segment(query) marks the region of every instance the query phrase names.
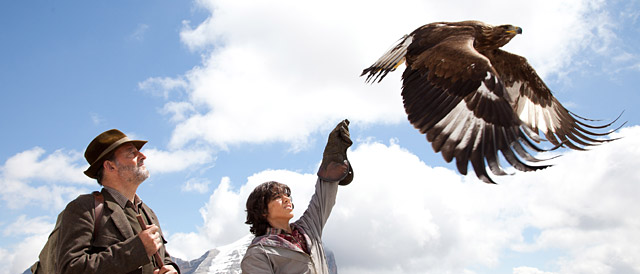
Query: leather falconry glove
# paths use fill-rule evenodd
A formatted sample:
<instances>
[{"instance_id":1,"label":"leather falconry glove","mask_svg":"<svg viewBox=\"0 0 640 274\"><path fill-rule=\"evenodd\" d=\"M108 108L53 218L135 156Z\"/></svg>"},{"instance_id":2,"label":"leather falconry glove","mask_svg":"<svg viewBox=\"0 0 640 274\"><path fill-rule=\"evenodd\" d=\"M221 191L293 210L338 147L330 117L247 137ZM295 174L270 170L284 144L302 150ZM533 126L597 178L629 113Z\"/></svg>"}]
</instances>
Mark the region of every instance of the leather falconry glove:
<instances>
[{"instance_id":1,"label":"leather falconry glove","mask_svg":"<svg viewBox=\"0 0 640 274\"><path fill-rule=\"evenodd\" d=\"M347 158L347 150L352 144L348 128L349 122L346 118L338 124L329 135L327 144L323 153L323 159L317 174L320 179L324 181L339 181L339 185L348 185L353 179L353 170L350 163Z\"/></svg>"}]
</instances>

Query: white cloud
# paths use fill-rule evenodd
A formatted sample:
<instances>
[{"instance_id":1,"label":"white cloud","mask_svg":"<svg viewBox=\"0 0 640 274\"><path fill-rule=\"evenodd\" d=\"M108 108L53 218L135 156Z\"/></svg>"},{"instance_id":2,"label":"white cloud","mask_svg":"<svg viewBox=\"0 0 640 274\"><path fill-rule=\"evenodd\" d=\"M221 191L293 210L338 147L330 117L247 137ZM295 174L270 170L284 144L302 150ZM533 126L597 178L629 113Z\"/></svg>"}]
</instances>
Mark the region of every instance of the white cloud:
<instances>
[{"instance_id":1,"label":"white cloud","mask_svg":"<svg viewBox=\"0 0 640 274\"><path fill-rule=\"evenodd\" d=\"M191 178L181 187L182 191L189 192L195 192L203 194L208 192L209 188L209 186L211 183L208 179L204 178Z\"/></svg>"},{"instance_id":2,"label":"white cloud","mask_svg":"<svg viewBox=\"0 0 640 274\"><path fill-rule=\"evenodd\" d=\"M20 216L16 221L4 229L4 235L21 235L25 236L20 242L12 246L0 248L0 263L4 266L0 273L20 273L24 272L25 268L29 267L36 261L41 249L45 244L50 233L54 226L54 223L50 223L46 221L47 217L36 217L28 220L25 216Z\"/></svg>"},{"instance_id":3,"label":"white cloud","mask_svg":"<svg viewBox=\"0 0 640 274\"><path fill-rule=\"evenodd\" d=\"M170 92L174 91L179 92L187 87L187 83L183 79L177 78L172 78L166 77L162 78L158 77L153 77L147 79L142 82L138 83L138 88L145 91L149 92L154 95L164 97L165 99L169 98Z\"/></svg>"},{"instance_id":4,"label":"white cloud","mask_svg":"<svg viewBox=\"0 0 640 274\"><path fill-rule=\"evenodd\" d=\"M427 269L431 273L457 272L474 265L496 266L502 259L501 254L508 250L525 252L551 250L560 250L567 254L563 259L552 262L560 265L560 273L620 273L619 269L640 269L640 253L635 244L640 236L638 222L632 217L640 213L640 203L633 197L640 189L640 171L634 167L640 154L639 138L640 126L622 130L623 139L595 148L589 152L569 152L558 160L556 166L540 172L518 174L512 177L498 178L502 185L492 186L476 182L475 178L462 178L450 171L439 172L421 163L410 154L396 148L373 144L380 150L374 150L361 146L353 154L352 161L366 170L357 174L361 180L342 190L330 222L340 224L327 226L325 240L329 244L338 243L334 250L346 273L370 272L376 269L382 272L400 268L402 273L420 273ZM526 227L535 227L541 231L531 244L525 243L522 236ZM403 246L390 254L376 250L375 245ZM367 163L368 159L389 159L381 163ZM375 248L363 250L356 248L373 244ZM394 233L375 233L378 226L383 231ZM366 257L368 263L358 262Z\"/></svg>"},{"instance_id":5,"label":"white cloud","mask_svg":"<svg viewBox=\"0 0 640 274\"><path fill-rule=\"evenodd\" d=\"M75 151L56 150L48 155L44 149L38 147L33 148L19 153L7 159L4 165L0 166L0 198L10 208L16 209L23 208L28 205L37 205L43 208L58 211L62 209L66 203L82 193L87 193L90 188L98 186L96 181L85 176L83 172L88 166L80 153ZM146 163L155 174L184 171L196 167L201 167L215 161L215 157L210 149L202 148L195 148L180 150L165 151L152 148L145 148L143 152L149 157ZM206 185L202 183L198 185L191 185L192 190L202 190ZM130 138L137 139L134 134L129 134Z\"/></svg>"},{"instance_id":6,"label":"white cloud","mask_svg":"<svg viewBox=\"0 0 640 274\"><path fill-rule=\"evenodd\" d=\"M54 224L48 222L48 217L40 216L42 217L36 217L32 219L27 219L26 215L20 215L17 220L7 226L3 231L4 235L13 235L11 236L20 235L48 234L54 228Z\"/></svg>"},{"instance_id":7,"label":"white cloud","mask_svg":"<svg viewBox=\"0 0 640 274\"><path fill-rule=\"evenodd\" d=\"M189 116L195 113L195 108L190 104L186 102L168 102L163 108L162 114L172 114L172 117L170 119L171 122L181 122L185 120Z\"/></svg>"},{"instance_id":8,"label":"white cloud","mask_svg":"<svg viewBox=\"0 0 640 274\"><path fill-rule=\"evenodd\" d=\"M23 241L16 245L11 248L12 252L7 257L2 259L4 260L6 259L7 264L2 264L8 269L8 273L23 273L25 269L25 266L29 267L37 261L33 258L37 258L40 252L40 248L44 245L47 239L48 234L44 235L37 235L24 238Z\"/></svg>"},{"instance_id":9,"label":"white cloud","mask_svg":"<svg viewBox=\"0 0 640 274\"><path fill-rule=\"evenodd\" d=\"M180 150L176 150L166 151L153 148L145 148L143 152L147 157L144 164L147 165L151 172L156 173L165 173L183 171L194 167L198 167L215 161L215 156L212 155L212 151L209 149L200 147L202 148L195 148Z\"/></svg>"},{"instance_id":10,"label":"white cloud","mask_svg":"<svg viewBox=\"0 0 640 274\"><path fill-rule=\"evenodd\" d=\"M86 168L86 166L79 166L74 163L82 157L80 153L74 151L66 152L62 150L57 150L42 159L41 158L45 153L44 149L37 147L22 152L11 157L7 160L2 168L2 173L5 178L25 180L31 179L35 179L52 182L63 182L67 181L73 183L87 183L88 179L82 173Z\"/></svg>"},{"instance_id":11,"label":"white cloud","mask_svg":"<svg viewBox=\"0 0 640 274\"><path fill-rule=\"evenodd\" d=\"M78 165L77 161L82 159L80 152L57 150L45 156L46 151L38 146L10 157L0 168L0 196L10 209L22 208L28 205L35 205L47 209L59 210L63 207L64 203L84 191L88 187L96 183L87 177L83 173L87 165Z\"/></svg>"},{"instance_id":12,"label":"white cloud","mask_svg":"<svg viewBox=\"0 0 640 274\"><path fill-rule=\"evenodd\" d=\"M368 85L358 76L362 69L374 62L394 41L423 24L436 21L481 20L494 24L512 23L524 27L524 34L514 39L506 48L528 58L541 75L563 73L581 50L604 51L615 38L609 16L601 10L605 3L599 0L543 1L513 1L499 0L488 2L466 1L406 1L391 4L385 1L327 1L317 2L279 1L274 3L257 1L201 1L196 3L212 13L204 22L183 22L182 40L190 49L204 52L203 63L173 80L169 78L151 78L141 84L164 83L156 88L165 94L177 85L186 90L187 97L169 98L163 112L173 115L171 120L177 123L169 144L174 150L194 142L203 141L224 148L230 145L244 143L288 142L295 148L304 147L305 141L311 134L330 128L335 121L347 118L362 125L378 123L395 123L406 122L400 94L400 71L393 73L380 84Z\"/></svg>"},{"instance_id":13,"label":"white cloud","mask_svg":"<svg viewBox=\"0 0 640 274\"><path fill-rule=\"evenodd\" d=\"M396 144L362 143L349 152L357 176L350 186L340 187L336 205L324 231L324 243L334 251L341 273L474 273L474 266L496 267L506 260L503 256L506 252L527 254L552 250L560 255L543 264L549 266L557 265L557 269L540 269L525 265L514 268L514 273L632 273L640 270L639 227L640 202L636 199L640 189L640 171L636 167L640 152L640 126L621 129L622 139L597 147L587 152L568 152L557 160L555 166L542 171L497 178L499 185L486 185L472 176L461 176L449 169L428 166L417 157ZM173 246L179 254L201 255L205 250L232 242L247 233L249 227L244 224L244 204L249 193L257 184L269 180L276 180L290 185L296 208L295 218L299 217L312 194L315 175L279 170L267 170L251 176L239 189L231 189L229 179L224 178L201 212L206 224L196 234L173 236L170 243L188 236L193 243L208 243L196 245L198 250L189 245ZM540 233L530 239L524 240L525 230L532 228Z\"/></svg>"},{"instance_id":14,"label":"white cloud","mask_svg":"<svg viewBox=\"0 0 640 274\"><path fill-rule=\"evenodd\" d=\"M149 25L145 24L138 24L136 28L132 34L130 36L131 39L138 41L142 41L144 40L144 36L146 32L149 28Z\"/></svg>"},{"instance_id":15,"label":"white cloud","mask_svg":"<svg viewBox=\"0 0 640 274\"><path fill-rule=\"evenodd\" d=\"M207 250L212 249L215 245L212 243L205 237L199 233L189 232L191 233L173 233L169 235L164 235L169 237L167 245L167 249L171 255L178 258L192 260L198 258L204 254Z\"/></svg>"},{"instance_id":16,"label":"white cloud","mask_svg":"<svg viewBox=\"0 0 640 274\"><path fill-rule=\"evenodd\" d=\"M96 113L91 113L90 115L91 121L92 121L94 125L102 125L105 121L105 119L100 115Z\"/></svg>"},{"instance_id":17,"label":"white cloud","mask_svg":"<svg viewBox=\"0 0 640 274\"><path fill-rule=\"evenodd\" d=\"M548 272L542 271L538 269L530 267L517 267L516 269L515 267L513 273L516 274L553 274L552 272Z\"/></svg>"},{"instance_id":18,"label":"white cloud","mask_svg":"<svg viewBox=\"0 0 640 274\"><path fill-rule=\"evenodd\" d=\"M492 266L498 262L501 249L508 241L513 239L515 230L506 227L502 218L516 215L513 210L493 203L498 197L505 196L506 190L481 183L474 178L465 178L448 169L429 167L414 155L394 144L388 146L377 143L359 145L350 158L356 167L357 177L350 186L341 189L335 210L332 214L331 223L325 230L325 242L334 249L342 272L351 273L371 272L376 273L398 272L405 273L439 273L444 272L459 273L465 271L465 267L477 264ZM483 236L478 238L478 231L482 231Z\"/></svg>"}]
</instances>

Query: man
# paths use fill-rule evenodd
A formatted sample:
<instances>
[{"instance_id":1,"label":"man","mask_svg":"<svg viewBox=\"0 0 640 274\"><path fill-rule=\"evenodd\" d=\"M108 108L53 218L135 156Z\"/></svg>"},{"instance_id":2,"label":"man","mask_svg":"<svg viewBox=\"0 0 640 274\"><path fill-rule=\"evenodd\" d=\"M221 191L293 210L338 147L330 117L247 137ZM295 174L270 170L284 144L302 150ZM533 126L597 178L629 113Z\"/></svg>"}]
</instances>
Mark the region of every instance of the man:
<instances>
[{"instance_id":1,"label":"man","mask_svg":"<svg viewBox=\"0 0 640 274\"><path fill-rule=\"evenodd\" d=\"M81 195L68 204L62 216L56 253L56 273L114 273L173 274L180 273L177 265L172 262L164 246L165 241L156 215L135 193L143 181L149 177L149 172L144 165L145 155L139 151L147 141L132 140L115 128L99 134L88 146L85 152L85 158L91 166L84 173L89 177L97 180L103 188L101 192L104 198L101 217L95 221L95 200L92 194ZM137 219L137 215L141 215L146 227L142 229ZM158 262L154 257L156 251L162 262ZM94 223L99 228L93 236ZM161 263L165 266L158 267Z\"/></svg>"},{"instance_id":2,"label":"man","mask_svg":"<svg viewBox=\"0 0 640 274\"><path fill-rule=\"evenodd\" d=\"M248 248L241 263L242 272L247 274L262 273L329 273L328 267L321 239L322 231L335 203L338 185L347 185L353 180L353 171L346 155L347 149L352 144L348 130L349 120L344 120L330 133L323 155L323 160L319 170L314 193L308 207L301 218L290 225L289 220L293 217L292 211L294 207L291 198L291 191L286 185L276 182L266 182L256 187L249 196L246 204L247 216L246 224L251 225L250 231L256 236Z\"/></svg>"}]
</instances>

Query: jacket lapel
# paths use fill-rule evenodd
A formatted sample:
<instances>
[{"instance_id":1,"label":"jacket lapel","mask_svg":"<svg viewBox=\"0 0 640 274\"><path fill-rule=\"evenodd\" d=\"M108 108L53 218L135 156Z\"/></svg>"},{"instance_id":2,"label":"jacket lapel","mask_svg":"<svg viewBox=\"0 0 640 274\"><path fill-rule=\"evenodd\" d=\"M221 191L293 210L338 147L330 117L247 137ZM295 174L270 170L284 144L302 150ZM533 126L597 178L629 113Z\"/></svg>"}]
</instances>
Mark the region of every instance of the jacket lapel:
<instances>
[{"instance_id":1,"label":"jacket lapel","mask_svg":"<svg viewBox=\"0 0 640 274\"><path fill-rule=\"evenodd\" d=\"M131 237L135 236L130 224L124 212L120 206L114 201L110 199L105 199L105 204L109 209L109 213L106 217L112 219L115 225L119 230L122 235L127 239Z\"/></svg>"}]
</instances>

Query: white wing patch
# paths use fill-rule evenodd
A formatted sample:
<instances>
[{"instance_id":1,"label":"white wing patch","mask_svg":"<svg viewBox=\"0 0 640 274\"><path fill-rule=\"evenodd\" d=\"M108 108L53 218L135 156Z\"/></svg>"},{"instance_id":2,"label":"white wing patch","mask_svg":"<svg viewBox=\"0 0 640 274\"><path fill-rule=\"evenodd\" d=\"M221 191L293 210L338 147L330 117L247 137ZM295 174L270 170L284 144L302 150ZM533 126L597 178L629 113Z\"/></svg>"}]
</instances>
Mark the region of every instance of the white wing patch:
<instances>
[{"instance_id":1,"label":"white wing patch","mask_svg":"<svg viewBox=\"0 0 640 274\"><path fill-rule=\"evenodd\" d=\"M486 81L494 81L494 85L498 85L499 84L497 78L492 75L491 73L487 72L487 76L485 77L485 81L484 81L482 81L480 87L476 91L484 97L489 99L493 101L496 101L500 99L500 98L485 85L485 82Z\"/></svg>"},{"instance_id":2,"label":"white wing patch","mask_svg":"<svg viewBox=\"0 0 640 274\"><path fill-rule=\"evenodd\" d=\"M523 84L523 83L519 81L515 81L511 87L506 87L508 98L508 100L511 105L514 110L516 101L520 95L520 90Z\"/></svg>"},{"instance_id":3,"label":"white wing patch","mask_svg":"<svg viewBox=\"0 0 640 274\"><path fill-rule=\"evenodd\" d=\"M549 107L543 107L536 104L528 98L524 96L520 96L516 101L517 101L516 109L515 110L517 115L521 121L535 131L538 129L546 133L551 132L555 133L557 125L555 122L555 116L553 115L554 111Z\"/></svg>"}]
</instances>

